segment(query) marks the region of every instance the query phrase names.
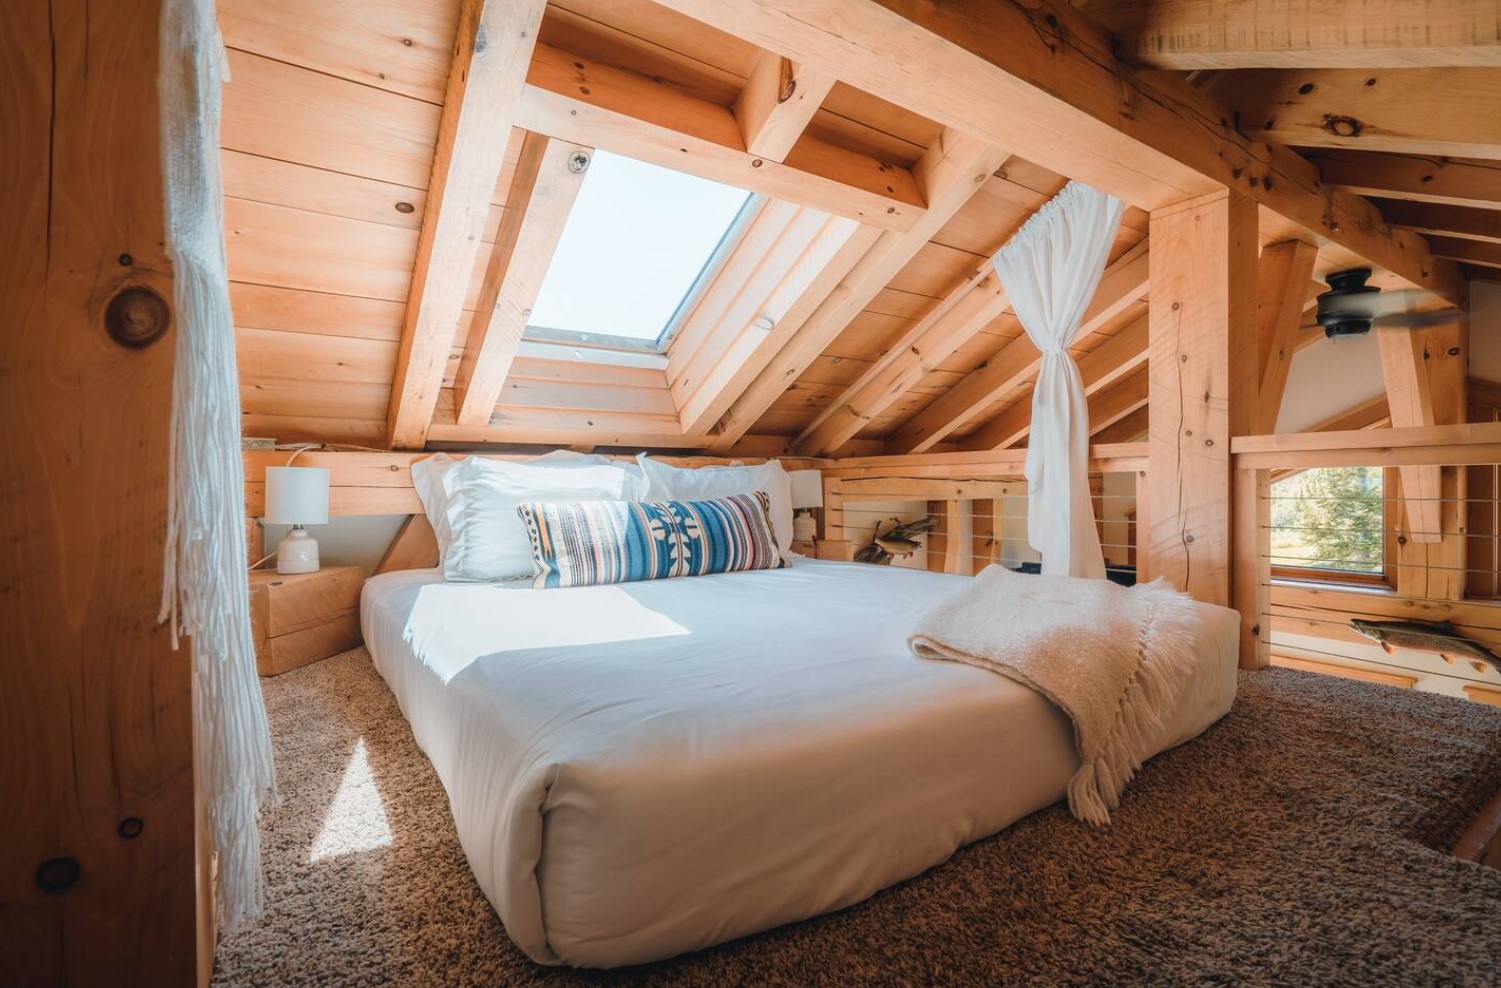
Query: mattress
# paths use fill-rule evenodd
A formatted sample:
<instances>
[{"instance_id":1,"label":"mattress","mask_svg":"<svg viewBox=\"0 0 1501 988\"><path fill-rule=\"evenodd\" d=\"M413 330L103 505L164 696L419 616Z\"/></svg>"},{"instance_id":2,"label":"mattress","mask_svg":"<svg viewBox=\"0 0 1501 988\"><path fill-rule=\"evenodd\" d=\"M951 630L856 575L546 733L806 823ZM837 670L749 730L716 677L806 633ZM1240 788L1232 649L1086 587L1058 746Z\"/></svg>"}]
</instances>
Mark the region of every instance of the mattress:
<instances>
[{"instance_id":1,"label":"mattress","mask_svg":"<svg viewBox=\"0 0 1501 988\"><path fill-rule=\"evenodd\" d=\"M369 650L447 791L460 842L481 888L518 946L537 962L608 968L664 958L853 904L946 860L956 849L1062 799L1078 764L1067 719L1038 693L998 675L961 664L918 659L904 643L917 615L968 579L903 569L809 560L787 569L601 587L537 590L524 585L449 584L434 570L377 575L363 589L362 621ZM1161 738L1159 751L1190 739L1227 712L1235 696L1238 614L1201 604L1200 662Z\"/></svg>"}]
</instances>

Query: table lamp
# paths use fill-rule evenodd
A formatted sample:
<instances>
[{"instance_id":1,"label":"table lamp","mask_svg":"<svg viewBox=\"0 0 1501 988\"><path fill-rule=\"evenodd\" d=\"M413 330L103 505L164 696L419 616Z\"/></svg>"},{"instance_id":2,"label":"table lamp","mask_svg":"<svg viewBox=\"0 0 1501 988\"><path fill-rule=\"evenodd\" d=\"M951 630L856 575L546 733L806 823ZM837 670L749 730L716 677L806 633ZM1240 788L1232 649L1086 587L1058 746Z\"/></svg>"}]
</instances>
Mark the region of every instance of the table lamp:
<instances>
[{"instance_id":1,"label":"table lamp","mask_svg":"<svg viewBox=\"0 0 1501 988\"><path fill-rule=\"evenodd\" d=\"M821 472L817 470L789 471L791 484L793 508L798 510L794 520L793 535L794 541L807 542L812 541L816 538L817 524L809 509L823 506L822 480Z\"/></svg>"},{"instance_id":2,"label":"table lamp","mask_svg":"<svg viewBox=\"0 0 1501 988\"><path fill-rule=\"evenodd\" d=\"M326 468L306 467L267 467L265 478L265 522L269 524L285 524L293 527L277 546L277 572L281 574L296 574L316 572L319 568L318 543L307 532L305 526L328 523L329 473Z\"/></svg>"}]
</instances>

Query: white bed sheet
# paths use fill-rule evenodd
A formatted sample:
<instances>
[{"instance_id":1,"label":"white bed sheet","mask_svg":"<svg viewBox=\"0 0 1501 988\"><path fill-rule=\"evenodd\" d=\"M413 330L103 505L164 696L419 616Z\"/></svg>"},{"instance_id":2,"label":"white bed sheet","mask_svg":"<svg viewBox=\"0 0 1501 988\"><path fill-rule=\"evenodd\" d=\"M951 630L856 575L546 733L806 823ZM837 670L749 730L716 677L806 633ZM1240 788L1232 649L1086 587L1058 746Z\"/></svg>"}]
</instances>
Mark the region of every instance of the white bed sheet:
<instances>
[{"instance_id":1,"label":"white bed sheet","mask_svg":"<svg viewBox=\"0 0 1501 988\"><path fill-rule=\"evenodd\" d=\"M904 644L915 617L966 579L911 570L804 560L789 569L589 588L538 590L516 585L445 584L438 570L391 573L366 582L361 616L368 648L446 788L461 842L479 884L517 945L538 962L607 967L663 958L843 907L944 861L956 849L1060 800L1077 765L1067 721L1046 699L1017 683L970 666L915 658ZM1228 711L1234 697L1238 614L1201 604L1200 664L1164 734L1160 750L1192 738Z\"/></svg>"}]
</instances>

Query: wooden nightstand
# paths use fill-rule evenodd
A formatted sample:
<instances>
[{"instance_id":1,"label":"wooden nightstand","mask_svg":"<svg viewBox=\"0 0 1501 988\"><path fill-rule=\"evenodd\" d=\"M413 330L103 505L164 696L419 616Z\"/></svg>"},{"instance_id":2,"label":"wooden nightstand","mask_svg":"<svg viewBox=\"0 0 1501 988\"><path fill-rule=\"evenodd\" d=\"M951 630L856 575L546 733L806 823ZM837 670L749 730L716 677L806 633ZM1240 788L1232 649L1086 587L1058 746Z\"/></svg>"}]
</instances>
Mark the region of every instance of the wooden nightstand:
<instances>
[{"instance_id":1,"label":"wooden nightstand","mask_svg":"<svg viewBox=\"0 0 1501 988\"><path fill-rule=\"evenodd\" d=\"M363 641L359 621L359 601L365 573L360 567L325 567L314 573L281 575L273 571L253 571L250 575L250 603L258 671L261 676L273 676L358 646Z\"/></svg>"},{"instance_id":2,"label":"wooden nightstand","mask_svg":"<svg viewBox=\"0 0 1501 988\"><path fill-rule=\"evenodd\" d=\"M816 543L813 541L793 541L790 546L791 551L813 559L816 555Z\"/></svg>"}]
</instances>

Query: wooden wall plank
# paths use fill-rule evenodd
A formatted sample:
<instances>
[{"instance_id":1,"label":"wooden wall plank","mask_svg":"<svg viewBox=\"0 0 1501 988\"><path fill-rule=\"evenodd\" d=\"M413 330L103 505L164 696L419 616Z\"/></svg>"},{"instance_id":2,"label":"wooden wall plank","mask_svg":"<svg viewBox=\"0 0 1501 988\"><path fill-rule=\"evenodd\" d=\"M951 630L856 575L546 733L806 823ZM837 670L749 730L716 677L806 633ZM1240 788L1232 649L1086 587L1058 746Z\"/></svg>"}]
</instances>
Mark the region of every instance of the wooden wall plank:
<instances>
[{"instance_id":1,"label":"wooden wall plank","mask_svg":"<svg viewBox=\"0 0 1501 988\"><path fill-rule=\"evenodd\" d=\"M6 866L0 870L0 954L9 984L59 986L128 985L190 988L198 977L191 659L189 650L173 651L170 629L159 622L169 472L168 451L174 357L172 265L164 254L157 82L160 2L94 5L82 0L17 0L0 5L0 112L0 198L15 245L0 268L0 411L8 446L0 474L0 615L7 630L5 688L0 690L0 790L10 811L0 816ZM130 322L141 335L139 347L118 344L106 330ZM121 823L133 817L145 823L137 837L121 839ZM57 878L57 891L43 891L38 871Z\"/></svg>"}]
</instances>

